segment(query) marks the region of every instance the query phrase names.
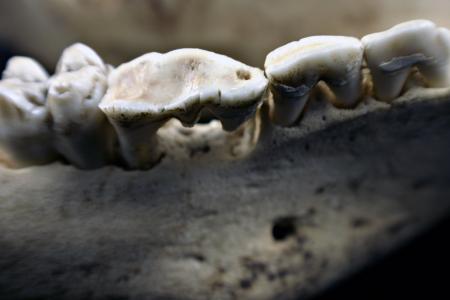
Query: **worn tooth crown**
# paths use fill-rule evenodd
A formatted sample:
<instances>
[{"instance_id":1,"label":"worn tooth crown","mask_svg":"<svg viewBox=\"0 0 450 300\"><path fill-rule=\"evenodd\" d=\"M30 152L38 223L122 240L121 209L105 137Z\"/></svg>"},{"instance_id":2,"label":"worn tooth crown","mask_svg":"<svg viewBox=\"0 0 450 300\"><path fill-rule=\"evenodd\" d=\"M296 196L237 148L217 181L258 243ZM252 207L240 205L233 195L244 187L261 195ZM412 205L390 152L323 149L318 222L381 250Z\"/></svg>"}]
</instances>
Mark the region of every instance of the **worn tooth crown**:
<instances>
[{"instance_id":1,"label":"worn tooth crown","mask_svg":"<svg viewBox=\"0 0 450 300\"><path fill-rule=\"evenodd\" d=\"M65 49L64 50L59 61L58 62L56 68L56 73L59 73L75 71L89 65L98 67L106 71L106 67L103 61L97 53L92 49L86 45L81 43L76 43L71 46Z\"/></svg>"},{"instance_id":2,"label":"worn tooth crown","mask_svg":"<svg viewBox=\"0 0 450 300\"><path fill-rule=\"evenodd\" d=\"M362 38L366 59L371 72L374 85L375 95L379 100L389 101L395 98L400 94L403 87L412 67L416 66L426 78L431 86L438 87L447 86L450 84L449 77L449 32L445 29L438 29L433 22L425 20L413 20L395 26L385 31L367 35Z\"/></svg>"},{"instance_id":3,"label":"worn tooth crown","mask_svg":"<svg viewBox=\"0 0 450 300\"><path fill-rule=\"evenodd\" d=\"M169 118L173 117L177 118L186 126L191 126L198 120L201 110L205 108L211 111L221 122L225 130L233 130L253 115L261 101L267 85L267 80L261 70L246 65L225 56L199 49L179 49L165 54L149 53L119 67L111 73L109 80L109 87L107 93L100 104L100 108L104 111L116 129L118 133L123 155L126 162L130 167L143 167L147 164L151 164L155 158L147 155L155 151L156 142L148 133L153 131L153 137L157 129Z\"/></svg>"},{"instance_id":4,"label":"worn tooth crown","mask_svg":"<svg viewBox=\"0 0 450 300\"><path fill-rule=\"evenodd\" d=\"M335 95L335 103L344 106L352 106L358 101L361 95L361 67L363 55L363 50L361 42L357 38L341 36L313 36L285 45L273 51L266 56L265 67L266 73L270 81L270 85L274 100L274 110L272 116L275 122L282 125L291 125L297 120L303 109L312 88L321 80L326 82Z\"/></svg>"},{"instance_id":5,"label":"worn tooth crown","mask_svg":"<svg viewBox=\"0 0 450 300\"><path fill-rule=\"evenodd\" d=\"M55 143L58 150L69 162L81 168L87 169L99 167L109 162L112 157L114 137L113 130L103 113L98 106L105 93L107 88L106 67L95 51L82 44L75 44L65 49L58 64L57 73L50 79L47 105L53 117L53 130L55 137Z\"/></svg>"},{"instance_id":6,"label":"worn tooth crown","mask_svg":"<svg viewBox=\"0 0 450 300\"><path fill-rule=\"evenodd\" d=\"M7 63L6 67L2 75L3 79L15 78L20 80L24 82L45 82L48 78L48 74L46 71L38 62L31 58L20 56L16 56L9 59Z\"/></svg>"},{"instance_id":7,"label":"worn tooth crown","mask_svg":"<svg viewBox=\"0 0 450 300\"><path fill-rule=\"evenodd\" d=\"M3 153L16 167L20 167L37 164L45 164L55 160L57 156L52 145L52 136L49 124L49 115L45 106L45 101L46 83L24 82L16 78L3 79L0 83L0 147Z\"/></svg>"}]
</instances>

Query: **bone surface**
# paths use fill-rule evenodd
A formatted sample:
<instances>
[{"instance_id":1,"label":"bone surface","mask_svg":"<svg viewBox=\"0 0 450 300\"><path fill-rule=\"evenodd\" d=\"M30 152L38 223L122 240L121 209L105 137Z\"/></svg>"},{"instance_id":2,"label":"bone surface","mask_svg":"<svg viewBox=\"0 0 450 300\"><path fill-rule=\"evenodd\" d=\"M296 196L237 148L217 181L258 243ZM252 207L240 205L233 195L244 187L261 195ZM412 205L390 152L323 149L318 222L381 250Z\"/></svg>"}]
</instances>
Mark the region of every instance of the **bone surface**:
<instances>
[{"instance_id":1,"label":"bone surface","mask_svg":"<svg viewBox=\"0 0 450 300\"><path fill-rule=\"evenodd\" d=\"M105 93L107 88L106 67L98 56L93 50L82 44L75 44L65 50L57 67L57 74L50 80L47 105L53 117L53 129L57 150L71 163L83 169L96 168L111 162L113 155L115 137L112 126L108 122L103 112L99 109L98 105Z\"/></svg>"},{"instance_id":2,"label":"bone surface","mask_svg":"<svg viewBox=\"0 0 450 300\"><path fill-rule=\"evenodd\" d=\"M287 129L275 126L269 138L244 159L237 161L205 161L201 159L186 162L164 160L151 171L127 171L111 166L86 172L59 163L16 171L0 167L0 246L0 299L71 299L188 300L291 300L306 299L383 256L440 219L450 215L450 155L450 89L419 89L409 91L390 105L368 98L352 110L338 109L325 101L312 102L301 125ZM287 223L292 230L285 235L276 235L277 227L285 228Z\"/></svg>"},{"instance_id":3,"label":"bone surface","mask_svg":"<svg viewBox=\"0 0 450 300\"><path fill-rule=\"evenodd\" d=\"M24 82L16 78L12 78L0 80L0 148L5 160L13 167L21 167L38 164L45 164L55 160L57 156L54 150L50 125L50 117L48 111L45 106L46 83L40 83Z\"/></svg>"},{"instance_id":4,"label":"bone surface","mask_svg":"<svg viewBox=\"0 0 450 300\"><path fill-rule=\"evenodd\" d=\"M292 125L300 116L312 90L320 80L325 81L334 94L334 102L340 106L354 106L361 97L361 69L363 54L362 43L356 38L340 36L313 36L285 45L269 53L265 62L265 70L270 82L270 88L273 94L274 104L272 116L274 122L283 125Z\"/></svg>"},{"instance_id":5,"label":"bone surface","mask_svg":"<svg viewBox=\"0 0 450 300\"><path fill-rule=\"evenodd\" d=\"M147 168L157 160L158 156L156 131L171 117L177 118L186 126L192 126L198 120L201 109L207 109L220 120L224 129L230 131L237 129L240 125L253 116L262 99L267 86L267 80L260 69L253 68L225 56L199 49L179 49L165 54L155 53L149 53L119 67L110 74L107 93L100 104L100 108L104 111L116 129L121 146L122 155L129 168Z\"/></svg>"},{"instance_id":6,"label":"bone surface","mask_svg":"<svg viewBox=\"0 0 450 300\"><path fill-rule=\"evenodd\" d=\"M398 96L401 92L410 73L412 67L416 66L427 81L430 86L435 87L445 87L450 85L450 66L449 62L450 46L450 34L449 30L442 28L437 28L433 22L425 20L415 20L402 23L382 32L367 35L362 38L366 59L371 72L374 86L375 97L380 100L389 101Z\"/></svg>"}]
</instances>

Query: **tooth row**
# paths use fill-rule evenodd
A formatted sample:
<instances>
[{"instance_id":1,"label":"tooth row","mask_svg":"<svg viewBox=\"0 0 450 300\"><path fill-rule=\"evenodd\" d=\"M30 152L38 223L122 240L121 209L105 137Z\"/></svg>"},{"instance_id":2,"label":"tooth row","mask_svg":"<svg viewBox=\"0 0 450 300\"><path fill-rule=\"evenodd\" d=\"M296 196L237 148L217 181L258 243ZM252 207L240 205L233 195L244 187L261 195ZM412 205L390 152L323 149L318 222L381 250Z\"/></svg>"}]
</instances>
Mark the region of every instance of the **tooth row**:
<instances>
[{"instance_id":1,"label":"tooth row","mask_svg":"<svg viewBox=\"0 0 450 300\"><path fill-rule=\"evenodd\" d=\"M268 86L272 100L271 117L274 123L286 126L294 124L302 114L313 90L321 80L331 90L330 101L337 107L350 108L355 106L364 95L362 70L366 63L372 79L374 98L384 101L391 101L400 95L412 70L417 69L430 87L450 87L450 31L425 20L416 20L397 25L386 31L368 35L360 39L342 36L313 36L289 43L269 53L265 62L265 72L222 55L199 49L180 49L163 54L150 52L115 69L105 64L95 51L85 45L78 43L64 50L52 78L33 58L15 57L9 60L0 83L0 150L18 166L48 163L61 157L78 167L88 169L119 162L129 168L148 168L159 159L157 130L171 118L177 118L186 126L193 126L198 120L201 112L205 110L221 121L224 130L233 131L253 116L265 97Z\"/></svg>"}]
</instances>

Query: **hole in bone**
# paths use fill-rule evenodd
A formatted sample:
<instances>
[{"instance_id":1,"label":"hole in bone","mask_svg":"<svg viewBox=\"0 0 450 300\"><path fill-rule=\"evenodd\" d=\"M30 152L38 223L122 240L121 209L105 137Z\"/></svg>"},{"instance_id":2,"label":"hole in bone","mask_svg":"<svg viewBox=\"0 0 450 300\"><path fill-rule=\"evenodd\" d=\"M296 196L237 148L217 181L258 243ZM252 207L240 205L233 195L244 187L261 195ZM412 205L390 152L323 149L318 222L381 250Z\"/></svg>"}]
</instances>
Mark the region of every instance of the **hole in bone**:
<instances>
[{"instance_id":1,"label":"hole in bone","mask_svg":"<svg viewBox=\"0 0 450 300\"><path fill-rule=\"evenodd\" d=\"M294 216L284 216L286 217L281 217L275 220L274 220L272 228L272 236L275 241L283 241L292 236L295 236L297 231L297 218Z\"/></svg>"},{"instance_id":2,"label":"hole in bone","mask_svg":"<svg viewBox=\"0 0 450 300\"><path fill-rule=\"evenodd\" d=\"M250 72L241 69L236 71L236 76L237 74L238 79L243 80L249 80L251 79L251 75Z\"/></svg>"}]
</instances>

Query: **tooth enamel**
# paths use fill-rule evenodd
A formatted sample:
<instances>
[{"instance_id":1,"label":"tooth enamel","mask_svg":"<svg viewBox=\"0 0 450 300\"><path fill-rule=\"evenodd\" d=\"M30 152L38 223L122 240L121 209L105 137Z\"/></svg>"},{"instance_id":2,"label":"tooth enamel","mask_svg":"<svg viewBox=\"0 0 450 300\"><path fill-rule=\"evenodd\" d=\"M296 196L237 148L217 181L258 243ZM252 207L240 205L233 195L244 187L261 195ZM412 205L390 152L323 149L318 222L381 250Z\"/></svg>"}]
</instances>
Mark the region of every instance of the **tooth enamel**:
<instances>
[{"instance_id":1,"label":"tooth enamel","mask_svg":"<svg viewBox=\"0 0 450 300\"><path fill-rule=\"evenodd\" d=\"M79 50L80 46L77 44L65 50L59 65L66 66L65 62L78 62L69 68L62 68L62 70L74 70L69 72L61 72L52 77L49 84L47 106L53 117L53 128L57 150L71 163L76 166L85 169L100 167L109 162L112 157L114 138L113 129L98 106L107 89L107 82L104 65L92 65L86 60L79 60ZM84 52L92 54L93 50L86 51L87 46L83 46Z\"/></svg>"},{"instance_id":2,"label":"tooth enamel","mask_svg":"<svg viewBox=\"0 0 450 300\"><path fill-rule=\"evenodd\" d=\"M274 101L272 116L274 122L281 125L292 125L300 116L312 90L319 80L325 81L334 94L336 104L340 106L354 106L361 97L361 69L363 54L363 49L360 41L356 38L341 36L313 36L285 45L269 53L265 62L265 70L270 82L270 87Z\"/></svg>"},{"instance_id":3,"label":"tooth enamel","mask_svg":"<svg viewBox=\"0 0 450 300\"><path fill-rule=\"evenodd\" d=\"M205 108L220 120L225 130L234 130L253 115L261 101L267 85L267 81L261 70L250 67L225 56L199 49L180 49L165 54L149 53L119 67L112 72L109 79L109 87L106 95L99 106L106 114L118 133L123 156L129 168L146 168L155 162L159 156L156 143L156 130L172 116L178 119L186 126L193 126L198 119L201 110Z\"/></svg>"},{"instance_id":4,"label":"tooth enamel","mask_svg":"<svg viewBox=\"0 0 450 300\"><path fill-rule=\"evenodd\" d=\"M412 67L416 66L432 87L444 87L450 85L450 78L449 74L450 70L449 60L450 46L450 34L448 30L443 28L437 28L433 22L425 20L414 20L397 25L385 31L377 33L369 34L362 38L362 42L364 46L365 56L369 68L371 72L374 86L375 95L377 99L385 101L390 101L398 96L401 92L410 73Z\"/></svg>"},{"instance_id":5,"label":"tooth enamel","mask_svg":"<svg viewBox=\"0 0 450 300\"><path fill-rule=\"evenodd\" d=\"M32 58L20 56L16 56L9 59L6 66L1 78L5 79L14 78L19 79L24 82L43 82L48 79L48 75L44 68L36 61Z\"/></svg>"},{"instance_id":6,"label":"tooth enamel","mask_svg":"<svg viewBox=\"0 0 450 300\"><path fill-rule=\"evenodd\" d=\"M58 63L56 67L56 73L76 71L86 66L95 66L102 69L106 72L107 68L98 54L94 50L87 46L81 43L76 43L69 47L64 50Z\"/></svg>"},{"instance_id":7,"label":"tooth enamel","mask_svg":"<svg viewBox=\"0 0 450 300\"><path fill-rule=\"evenodd\" d=\"M11 78L0 81L0 147L14 166L19 167L40 164L46 164L56 159L57 155L53 148L52 136L49 124L49 115L47 110L44 105L45 99L46 84L42 83L24 82L16 78Z\"/></svg>"}]
</instances>

